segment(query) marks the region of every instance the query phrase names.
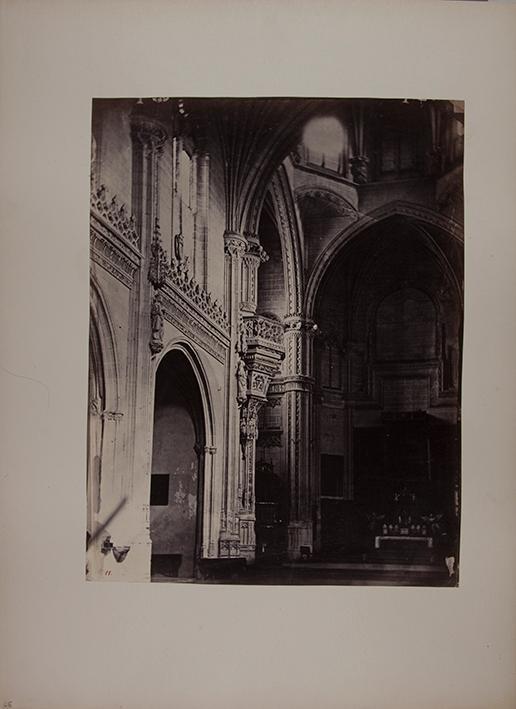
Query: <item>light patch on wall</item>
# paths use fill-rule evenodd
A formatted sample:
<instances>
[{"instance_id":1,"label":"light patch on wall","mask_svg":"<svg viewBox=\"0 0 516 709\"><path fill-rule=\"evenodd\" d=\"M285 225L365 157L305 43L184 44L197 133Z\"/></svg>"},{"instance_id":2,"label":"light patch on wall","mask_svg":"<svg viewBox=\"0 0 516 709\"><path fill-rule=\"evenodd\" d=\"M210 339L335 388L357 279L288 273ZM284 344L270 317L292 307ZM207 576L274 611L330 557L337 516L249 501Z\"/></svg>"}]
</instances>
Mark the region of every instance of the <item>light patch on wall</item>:
<instances>
[{"instance_id":1,"label":"light patch on wall","mask_svg":"<svg viewBox=\"0 0 516 709\"><path fill-rule=\"evenodd\" d=\"M336 118L331 116L315 118L308 122L303 133L303 144L309 151L329 157L337 157L342 153L345 143L345 134L344 129L340 121Z\"/></svg>"},{"instance_id":2,"label":"light patch on wall","mask_svg":"<svg viewBox=\"0 0 516 709\"><path fill-rule=\"evenodd\" d=\"M191 519L195 516L196 512L196 501L197 503L196 496L195 496L191 494L188 494L188 518Z\"/></svg>"},{"instance_id":3,"label":"light patch on wall","mask_svg":"<svg viewBox=\"0 0 516 709\"><path fill-rule=\"evenodd\" d=\"M186 498L186 493L185 493L182 481L179 482L179 487L174 496L175 501L178 505L182 505L184 502Z\"/></svg>"}]
</instances>

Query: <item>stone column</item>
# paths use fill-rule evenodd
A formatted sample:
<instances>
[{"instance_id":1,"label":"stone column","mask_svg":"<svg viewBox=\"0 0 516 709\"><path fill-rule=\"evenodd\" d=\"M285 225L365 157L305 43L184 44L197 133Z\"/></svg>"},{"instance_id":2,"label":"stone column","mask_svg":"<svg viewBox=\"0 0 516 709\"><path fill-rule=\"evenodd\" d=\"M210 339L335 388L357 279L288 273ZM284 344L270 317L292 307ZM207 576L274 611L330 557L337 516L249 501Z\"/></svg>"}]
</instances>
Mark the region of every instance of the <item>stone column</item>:
<instances>
[{"instance_id":1,"label":"stone column","mask_svg":"<svg viewBox=\"0 0 516 709\"><path fill-rule=\"evenodd\" d=\"M313 468L312 454L313 430L312 410L313 390L312 364L313 352L313 336L318 327L311 321L296 316L286 318L285 342L286 360L284 383L286 444L285 449L285 467L288 473L290 502L290 512L288 530L288 555L292 560L301 556L301 547L307 547L311 553L313 549L313 484L311 472Z\"/></svg>"},{"instance_id":2,"label":"stone column","mask_svg":"<svg viewBox=\"0 0 516 709\"><path fill-rule=\"evenodd\" d=\"M368 166L369 160L366 154L366 143L365 139L366 123L366 110L363 103L360 101L353 105L352 113L353 141L353 150L354 156L350 160L351 171L354 181L358 184L363 184L367 183L369 178L368 171Z\"/></svg>"},{"instance_id":3,"label":"stone column","mask_svg":"<svg viewBox=\"0 0 516 709\"><path fill-rule=\"evenodd\" d=\"M203 499L204 505L202 519L202 538L201 557L206 558L213 558L218 556L219 548L218 542L220 531L220 520L218 520L218 511L220 508L220 501L216 495L217 487L215 477L216 473L215 466L215 455L218 448L211 446L204 446L204 490Z\"/></svg>"},{"instance_id":4,"label":"stone column","mask_svg":"<svg viewBox=\"0 0 516 709\"><path fill-rule=\"evenodd\" d=\"M257 420L259 410L263 404L263 400L250 396L242 406L240 422L240 438L242 455L239 468L240 472L238 488L239 512L240 554L250 561L254 560L256 543L255 528L255 461L256 443L258 432Z\"/></svg>"},{"instance_id":5,"label":"stone column","mask_svg":"<svg viewBox=\"0 0 516 709\"><path fill-rule=\"evenodd\" d=\"M258 414L260 409L267 400L267 392L272 378L279 372L281 362L284 356L283 341L283 325L262 315L242 319L241 336L239 340L239 351L241 358L239 368L239 387L238 396L240 407L240 432L241 454L238 490L240 529L240 553L249 560L254 560L256 543L255 530L256 513L255 508L255 470L256 442L258 435Z\"/></svg>"},{"instance_id":6,"label":"stone column","mask_svg":"<svg viewBox=\"0 0 516 709\"><path fill-rule=\"evenodd\" d=\"M219 555L226 557L238 557L240 544L238 518L238 475L240 458L238 397L237 388L237 372L240 359L238 350L240 315L242 258L246 250L246 239L238 233L226 232L224 236L225 260L225 297L224 308L228 316L230 325L230 345L227 355L226 374L225 433L225 467L221 516L221 531L219 545Z\"/></svg>"},{"instance_id":7,"label":"stone column","mask_svg":"<svg viewBox=\"0 0 516 709\"><path fill-rule=\"evenodd\" d=\"M131 548L122 566L130 568L132 580L150 580L151 544L149 530L149 510L153 420L153 385L154 369L150 358L159 351L158 342L162 323L159 299L154 298L169 257L163 252L158 266L151 278L151 268L156 266L156 246L159 235L158 215L159 211L159 166L164 144L169 136L159 123L141 114L131 116L131 131L133 154L132 197L132 209L141 239L142 265L136 276L131 294L129 331L127 405L127 450L126 467L121 476L121 496L126 502L120 513L120 519L127 519L131 528L129 538L118 540L122 544L130 544Z\"/></svg>"},{"instance_id":8,"label":"stone column","mask_svg":"<svg viewBox=\"0 0 516 709\"><path fill-rule=\"evenodd\" d=\"M196 153L198 182L197 188L197 206L195 235L196 241L196 249L198 265L196 277L198 281L206 291L208 288L208 226L209 204L210 166L210 157L208 153Z\"/></svg>"},{"instance_id":9,"label":"stone column","mask_svg":"<svg viewBox=\"0 0 516 709\"><path fill-rule=\"evenodd\" d=\"M438 174L441 169L442 157L441 134L442 116L440 103L430 100L426 102L426 109L428 118L429 130L429 144L425 154L425 171L427 175L432 176Z\"/></svg>"},{"instance_id":10,"label":"stone column","mask_svg":"<svg viewBox=\"0 0 516 709\"><path fill-rule=\"evenodd\" d=\"M257 237L248 236L246 252L243 257L242 280L242 299L241 306L242 316L251 315L256 312L257 304L258 289L257 285L258 279L258 270L260 265L268 260L268 256L259 242Z\"/></svg>"}]
</instances>

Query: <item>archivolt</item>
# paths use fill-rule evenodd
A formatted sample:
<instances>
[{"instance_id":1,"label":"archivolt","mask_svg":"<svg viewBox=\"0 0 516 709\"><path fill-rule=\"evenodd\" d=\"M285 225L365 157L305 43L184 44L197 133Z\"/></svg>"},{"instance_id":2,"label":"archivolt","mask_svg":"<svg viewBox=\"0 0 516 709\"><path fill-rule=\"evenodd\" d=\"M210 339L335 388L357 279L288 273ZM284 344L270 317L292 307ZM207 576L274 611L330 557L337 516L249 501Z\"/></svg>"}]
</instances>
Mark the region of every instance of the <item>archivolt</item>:
<instances>
[{"instance_id":1,"label":"archivolt","mask_svg":"<svg viewBox=\"0 0 516 709\"><path fill-rule=\"evenodd\" d=\"M446 233L450 238L462 244L463 240L463 230L461 225L454 220L443 216L432 210L411 203L400 201L394 201L366 215L347 227L331 241L329 245L321 254L315 264L306 287L305 300L305 311L307 317L313 317L316 297L320 285L328 268L340 251L353 239L365 230L378 223L396 215L410 217L416 222L436 226Z\"/></svg>"}]
</instances>

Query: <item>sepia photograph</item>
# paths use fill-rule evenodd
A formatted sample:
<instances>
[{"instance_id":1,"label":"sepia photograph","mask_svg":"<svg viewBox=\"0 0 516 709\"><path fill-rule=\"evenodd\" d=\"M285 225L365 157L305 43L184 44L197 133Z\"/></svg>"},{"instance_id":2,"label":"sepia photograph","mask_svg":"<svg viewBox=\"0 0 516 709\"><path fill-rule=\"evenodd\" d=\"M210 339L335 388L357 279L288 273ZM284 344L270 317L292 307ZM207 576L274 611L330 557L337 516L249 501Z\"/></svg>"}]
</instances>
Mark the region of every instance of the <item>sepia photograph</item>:
<instances>
[{"instance_id":1,"label":"sepia photograph","mask_svg":"<svg viewBox=\"0 0 516 709\"><path fill-rule=\"evenodd\" d=\"M155 98L93 99L91 163L89 391L87 491L86 578L91 581L410 586L458 586L461 494L461 385L463 306L463 208L464 103L460 100L317 98Z\"/></svg>"},{"instance_id":2,"label":"sepia photograph","mask_svg":"<svg viewBox=\"0 0 516 709\"><path fill-rule=\"evenodd\" d=\"M516 461L516 200L516 4L507 0L299 0L295 3L247 0L47 1L0 2L0 140L2 144L2 348L0 382L2 391L0 709L269 709L510 709L515 704Z\"/></svg>"}]
</instances>

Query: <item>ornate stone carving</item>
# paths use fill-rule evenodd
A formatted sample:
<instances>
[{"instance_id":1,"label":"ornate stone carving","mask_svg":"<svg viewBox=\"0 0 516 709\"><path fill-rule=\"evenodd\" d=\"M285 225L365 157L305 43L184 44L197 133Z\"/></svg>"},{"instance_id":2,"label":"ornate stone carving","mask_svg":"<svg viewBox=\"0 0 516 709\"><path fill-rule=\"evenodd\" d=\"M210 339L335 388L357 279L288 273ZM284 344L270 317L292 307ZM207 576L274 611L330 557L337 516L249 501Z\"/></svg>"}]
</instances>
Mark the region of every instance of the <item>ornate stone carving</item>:
<instances>
[{"instance_id":1,"label":"ornate stone carving","mask_svg":"<svg viewBox=\"0 0 516 709\"><path fill-rule=\"evenodd\" d=\"M95 396L90 399L89 406L89 414L96 416L101 415L102 407L102 401L100 397Z\"/></svg>"},{"instance_id":2,"label":"ornate stone carving","mask_svg":"<svg viewBox=\"0 0 516 709\"><path fill-rule=\"evenodd\" d=\"M318 200L332 205L332 209L340 216L345 216L350 217L356 221L359 217L359 213L355 207L343 197L328 189L307 188L296 191L297 200L301 203L305 200Z\"/></svg>"},{"instance_id":3,"label":"ornate stone carving","mask_svg":"<svg viewBox=\"0 0 516 709\"><path fill-rule=\"evenodd\" d=\"M102 414L102 418L105 420L111 421L118 422L122 419L123 415L123 413L122 412L110 411L103 411Z\"/></svg>"},{"instance_id":4,"label":"ornate stone carving","mask_svg":"<svg viewBox=\"0 0 516 709\"><path fill-rule=\"evenodd\" d=\"M129 288L132 286L135 272L139 266L140 258L136 251L124 242L101 222L93 212L91 216L90 240L91 258L93 262L98 264Z\"/></svg>"},{"instance_id":5,"label":"ornate stone carving","mask_svg":"<svg viewBox=\"0 0 516 709\"><path fill-rule=\"evenodd\" d=\"M243 256L244 262L247 260L256 259L258 263L266 263L270 258L258 241L257 237L251 236L247 236L247 244L245 253Z\"/></svg>"},{"instance_id":6,"label":"ornate stone carving","mask_svg":"<svg viewBox=\"0 0 516 709\"><path fill-rule=\"evenodd\" d=\"M240 555L240 539L221 539L219 542L219 553L220 557L227 558L238 558Z\"/></svg>"},{"instance_id":7,"label":"ornate stone carving","mask_svg":"<svg viewBox=\"0 0 516 709\"><path fill-rule=\"evenodd\" d=\"M179 233L174 236L174 255L175 259L179 262L183 260L184 239L182 233Z\"/></svg>"},{"instance_id":8,"label":"ornate stone carving","mask_svg":"<svg viewBox=\"0 0 516 709\"><path fill-rule=\"evenodd\" d=\"M224 250L226 254L234 258L241 258L245 254L247 247L247 243L245 239L240 235L232 232L227 232L224 236Z\"/></svg>"},{"instance_id":9,"label":"ornate stone carving","mask_svg":"<svg viewBox=\"0 0 516 709\"><path fill-rule=\"evenodd\" d=\"M367 157L363 156L357 156L350 159L351 172L354 180L357 184L364 184L368 182L368 165L369 161Z\"/></svg>"},{"instance_id":10,"label":"ornate stone carving","mask_svg":"<svg viewBox=\"0 0 516 709\"><path fill-rule=\"evenodd\" d=\"M170 265L167 253L163 247L158 219L156 217L151 244L151 252L148 276L149 280L155 288L161 288L164 284L166 279L170 272Z\"/></svg>"},{"instance_id":11,"label":"ornate stone carving","mask_svg":"<svg viewBox=\"0 0 516 709\"><path fill-rule=\"evenodd\" d=\"M210 319L226 331L229 327L227 317L217 300L212 300L211 294L201 287L194 279L189 276L187 260L175 260L169 261L167 253L163 247L158 219L156 219L151 248L151 253L148 279L156 289L162 288L168 282L176 287Z\"/></svg>"},{"instance_id":12,"label":"ornate stone carving","mask_svg":"<svg viewBox=\"0 0 516 709\"><path fill-rule=\"evenodd\" d=\"M138 114L134 114L131 119L131 132L132 138L140 143L144 150L148 152L161 152L168 137L166 130L158 123L154 120L148 117Z\"/></svg>"},{"instance_id":13,"label":"ornate stone carving","mask_svg":"<svg viewBox=\"0 0 516 709\"><path fill-rule=\"evenodd\" d=\"M152 354L158 354L163 348L163 335L164 319L160 294L156 293L153 299L151 307L151 339L149 344Z\"/></svg>"},{"instance_id":14,"label":"ornate stone carving","mask_svg":"<svg viewBox=\"0 0 516 709\"><path fill-rule=\"evenodd\" d=\"M229 328L229 323L226 314L217 300L213 300L210 293L189 276L188 267L188 263L186 260L180 261L173 259L167 271L166 278L186 296L213 321L226 332Z\"/></svg>"},{"instance_id":15,"label":"ornate stone carving","mask_svg":"<svg viewBox=\"0 0 516 709\"><path fill-rule=\"evenodd\" d=\"M245 403L241 410L240 429L240 435L242 443L246 444L249 439L256 440L258 435L257 422L257 416L263 402L253 398L249 398Z\"/></svg>"},{"instance_id":16,"label":"ornate stone carving","mask_svg":"<svg viewBox=\"0 0 516 709\"><path fill-rule=\"evenodd\" d=\"M109 200L107 196L107 189L103 184L97 188L92 186L90 201L91 208L97 216L102 218L117 234L127 240L134 246L139 249L140 245L140 238L135 227L135 217L129 213L125 204L118 202L116 194Z\"/></svg>"},{"instance_id":17,"label":"ornate stone carving","mask_svg":"<svg viewBox=\"0 0 516 709\"><path fill-rule=\"evenodd\" d=\"M260 339L269 341L278 344L282 344L284 332L282 324L270 318L260 315L244 319L244 330L247 343L253 339Z\"/></svg>"},{"instance_id":18,"label":"ornate stone carving","mask_svg":"<svg viewBox=\"0 0 516 709\"><path fill-rule=\"evenodd\" d=\"M237 380L237 401L240 406L246 401L247 395L247 370L244 362L242 358L239 358L238 361L236 374Z\"/></svg>"},{"instance_id":19,"label":"ornate stone carving","mask_svg":"<svg viewBox=\"0 0 516 709\"><path fill-rule=\"evenodd\" d=\"M162 293L162 297L164 317L171 323L220 362L224 364L229 342L227 336L209 320L203 318L190 301L184 298L182 293L173 289L171 284L167 282Z\"/></svg>"},{"instance_id":20,"label":"ornate stone carving","mask_svg":"<svg viewBox=\"0 0 516 709\"><path fill-rule=\"evenodd\" d=\"M238 331L238 335L236 349L240 356L244 356L247 351L247 344L246 323L243 317L240 317Z\"/></svg>"},{"instance_id":21,"label":"ornate stone carving","mask_svg":"<svg viewBox=\"0 0 516 709\"><path fill-rule=\"evenodd\" d=\"M252 391L263 395L265 393L267 386L269 382L269 378L262 373L253 372L251 379L251 389Z\"/></svg>"}]
</instances>

